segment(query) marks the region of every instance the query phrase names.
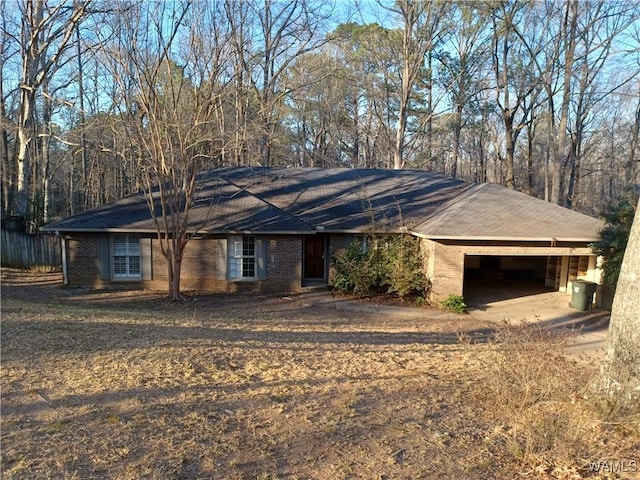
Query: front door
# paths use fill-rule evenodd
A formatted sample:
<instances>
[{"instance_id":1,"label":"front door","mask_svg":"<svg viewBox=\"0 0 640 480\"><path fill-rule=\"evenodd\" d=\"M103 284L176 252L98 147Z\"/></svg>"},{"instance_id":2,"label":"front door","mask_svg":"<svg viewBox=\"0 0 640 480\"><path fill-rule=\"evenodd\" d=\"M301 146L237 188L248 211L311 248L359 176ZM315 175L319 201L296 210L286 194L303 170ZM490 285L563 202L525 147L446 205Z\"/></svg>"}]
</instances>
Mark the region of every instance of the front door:
<instances>
[{"instance_id":1,"label":"front door","mask_svg":"<svg viewBox=\"0 0 640 480\"><path fill-rule=\"evenodd\" d=\"M320 234L316 234L314 235L304 235L304 278L309 279L325 279L325 236Z\"/></svg>"}]
</instances>

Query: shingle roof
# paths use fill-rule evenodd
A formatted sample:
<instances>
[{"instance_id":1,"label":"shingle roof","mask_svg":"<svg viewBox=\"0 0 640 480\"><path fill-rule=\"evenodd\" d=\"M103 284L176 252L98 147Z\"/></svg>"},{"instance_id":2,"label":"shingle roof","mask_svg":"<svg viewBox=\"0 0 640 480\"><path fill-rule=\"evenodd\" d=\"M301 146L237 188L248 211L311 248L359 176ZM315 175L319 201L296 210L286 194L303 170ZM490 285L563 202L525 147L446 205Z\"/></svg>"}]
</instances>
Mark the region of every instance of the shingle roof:
<instances>
[{"instance_id":1,"label":"shingle roof","mask_svg":"<svg viewBox=\"0 0 640 480\"><path fill-rule=\"evenodd\" d=\"M600 239L600 232L605 225L602 221L562 207L498 185L485 183L474 186L440 209L429 218L415 227L415 231L430 238L501 240L547 240L551 239L566 241L595 241Z\"/></svg>"},{"instance_id":2,"label":"shingle roof","mask_svg":"<svg viewBox=\"0 0 640 480\"><path fill-rule=\"evenodd\" d=\"M293 168L257 168L249 169L240 168L224 170L220 175L309 225L322 227L326 230L352 230L365 231L373 228L397 230L402 226L412 223L454 198L469 187L467 183L448 177L424 171L410 170L351 169Z\"/></svg>"},{"instance_id":3,"label":"shingle roof","mask_svg":"<svg viewBox=\"0 0 640 480\"><path fill-rule=\"evenodd\" d=\"M410 170L232 167L207 172L200 181L202 186L190 217L191 230L206 233L241 232L262 233L310 233L317 230L350 232L383 231L410 231L429 238L500 239L521 240L548 239L579 241L596 241L603 226L601 221L497 185L487 184L476 185L426 171ZM48 225L44 230L55 231L155 231L144 196L138 194Z\"/></svg>"}]
</instances>

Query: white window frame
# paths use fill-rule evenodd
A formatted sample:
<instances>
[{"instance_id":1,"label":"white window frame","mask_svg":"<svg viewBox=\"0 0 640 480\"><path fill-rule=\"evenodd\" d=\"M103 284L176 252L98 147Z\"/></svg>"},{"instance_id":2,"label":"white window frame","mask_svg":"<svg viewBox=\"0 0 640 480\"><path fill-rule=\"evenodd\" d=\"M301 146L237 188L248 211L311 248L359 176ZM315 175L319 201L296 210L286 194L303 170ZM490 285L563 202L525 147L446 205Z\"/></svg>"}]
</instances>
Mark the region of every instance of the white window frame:
<instances>
[{"instance_id":1,"label":"white window frame","mask_svg":"<svg viewBox=\"0 0 640 480\"><path fill-rule=\"evenodd\" d=\"M258 257L256 236L250 235L244 235L230 237L228 250L229 260L229 279L234 280L244 280L250 281L258 279ZM252 254L245 251L245 241L251 240L253 248ZM253 275L251 276L245 275L245 269L249 267L252 263Z\"/></svg>"},{"instance_id":2,"label":"white window frame","mask_svg":"<svg viewBox=\"0 0 640 480\"><path fill-rule=\"evenodd\" d=\"M111 240L111 250L110 255L112 278L114 280L142 280L142 243L139 235L125 234L113 234ZM117 269L116 266L121 259L124 259L124 265L117 265L120 267L124 266L125 272L116 273Z\"/></svg>"}]
</instances>

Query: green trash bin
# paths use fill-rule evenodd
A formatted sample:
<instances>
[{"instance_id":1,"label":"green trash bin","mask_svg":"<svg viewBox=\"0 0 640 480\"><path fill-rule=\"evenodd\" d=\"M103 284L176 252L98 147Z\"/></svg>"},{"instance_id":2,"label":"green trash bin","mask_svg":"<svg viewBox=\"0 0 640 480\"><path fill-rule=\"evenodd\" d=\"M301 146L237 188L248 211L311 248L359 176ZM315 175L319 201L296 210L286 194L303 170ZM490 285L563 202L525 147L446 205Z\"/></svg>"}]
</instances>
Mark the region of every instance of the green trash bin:
<instances>
[{"instance_id":1,"label":"green trash bin","mask_svg":"<svg viewBox=\"0 0 640 480\"><path fill-rule=\"evenodd\" d=\"M572 298L569 306L579 311L587 311L591 310L593 302L593 297L596 292L598 284L596 283L583 280L574 280L572 286Z\"/></svg>"}]
</instances>

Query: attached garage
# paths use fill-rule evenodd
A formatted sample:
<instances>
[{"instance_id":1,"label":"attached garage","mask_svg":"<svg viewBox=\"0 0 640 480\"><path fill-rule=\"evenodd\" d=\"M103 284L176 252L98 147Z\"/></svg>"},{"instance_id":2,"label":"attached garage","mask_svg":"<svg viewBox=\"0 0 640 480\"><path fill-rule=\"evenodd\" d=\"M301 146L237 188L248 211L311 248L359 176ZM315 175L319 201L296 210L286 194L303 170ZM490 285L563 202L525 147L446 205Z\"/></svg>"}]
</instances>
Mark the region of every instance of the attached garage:
<instances>
[{"instance_id":1,"label":"attached garage","mask_svg":"<svg viewBox=\"0 0 640 480\"><path fill-rule=\"evenodd\" d=\"M597 258L588 246L598 240L604 224L599 220L515 191L491 184L480 184L473 187L411 231L424 239L424 248L428 255L428 274L432 280L434 301L452 294L464 295L471 304L476 293L482 292L485 298L513 298L549 289L570 293L572 281L582 279L600 283L600 272L597 265Z\"/></svg>"},{"instance_id":2,"label":"attached garage","mask_svg":"<svg viewBox=\"0 0 640 480\"><path fill-rule=\"evenodd\" d=\"M537 256L525 255L465 255L464 265L463 294L469 304L484 303L488 300L496 301L536 294L548 291L563 291L569 293L571 289L571 283L575 280L599 281L599 272L596 267L597 261L596 257L592 255L574 255L570 256L552 255L541 255Z\"/></svg>"}]
</instances>

